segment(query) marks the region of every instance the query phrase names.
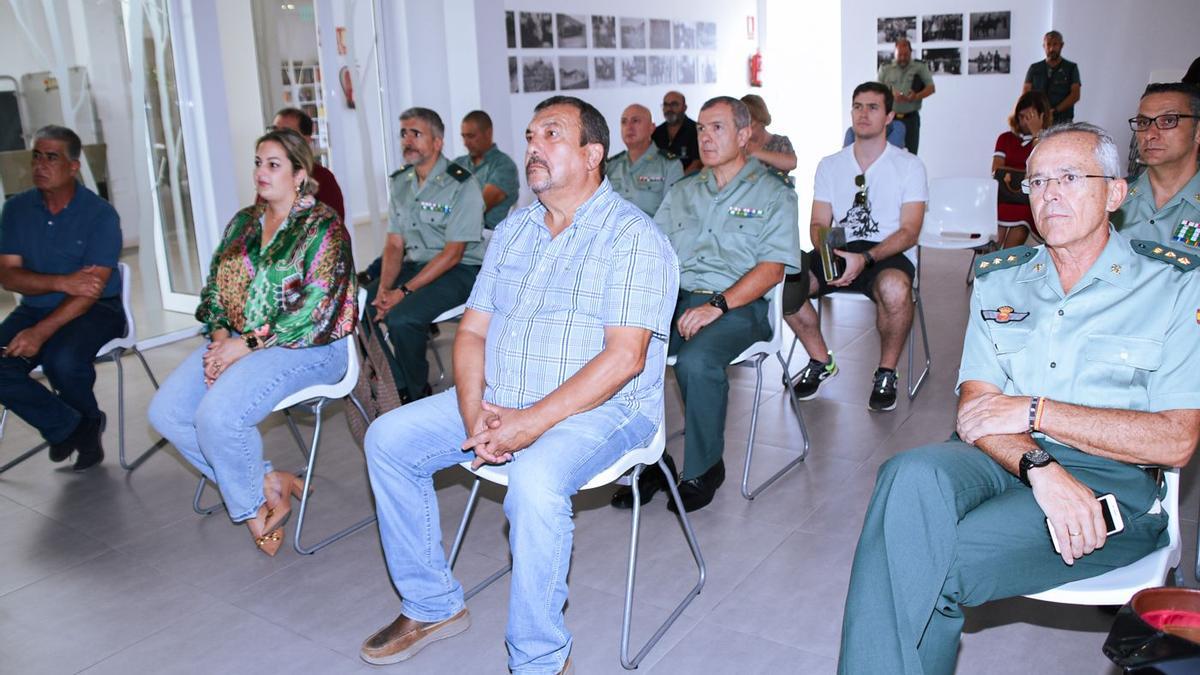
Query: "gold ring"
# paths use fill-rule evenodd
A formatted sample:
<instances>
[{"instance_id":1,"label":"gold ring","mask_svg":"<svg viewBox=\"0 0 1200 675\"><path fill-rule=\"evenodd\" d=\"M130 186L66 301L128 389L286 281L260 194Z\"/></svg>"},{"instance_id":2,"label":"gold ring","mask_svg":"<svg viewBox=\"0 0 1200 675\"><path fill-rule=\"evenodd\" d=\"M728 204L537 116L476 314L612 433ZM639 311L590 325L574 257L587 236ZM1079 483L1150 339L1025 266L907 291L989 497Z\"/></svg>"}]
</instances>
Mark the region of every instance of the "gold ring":
<instances>
[{"instance_id":1,"label":"gold ring","mask_svg":"<svg viewBox=\"0 0 1200 675\"><path fill-rule=\"evenodd\" d=\"M1080 536L1081 533L1079 532L1070 532L1069 530L1069 536Z\"/></svg>"}]
</instances>

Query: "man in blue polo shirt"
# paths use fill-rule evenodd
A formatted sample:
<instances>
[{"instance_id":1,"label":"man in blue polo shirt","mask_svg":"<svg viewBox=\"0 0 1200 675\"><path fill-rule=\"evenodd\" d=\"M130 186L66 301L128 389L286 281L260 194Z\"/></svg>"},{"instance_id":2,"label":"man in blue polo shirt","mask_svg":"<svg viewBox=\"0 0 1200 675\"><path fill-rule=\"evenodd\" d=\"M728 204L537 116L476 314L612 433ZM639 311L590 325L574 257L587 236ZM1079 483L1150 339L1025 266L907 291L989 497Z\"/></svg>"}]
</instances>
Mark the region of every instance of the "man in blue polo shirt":
<instances>
[{"instance_id":1,"label":"man in blue polo shirt","mask_svg":"<svg viewBox=\"0 0 1200 675\"><path fill-rule=\"evenodd\" d=\"M112 206L77 181L82 145L79 136L66 127L50 125L36 131L32 159L33 188L6 201L0 214L0 286L22 296L21 302L0 326L0 403L37 429L50 445L50 458L57 463L78 452L74 469L81 472L103 460L101 441L103 417L92 390L95 380L94 357L103 344L125 333L125 321L120 297L121 281L115 271L122 243L118 215ZM40 364L52 390L28 376Z\"/></svg>"}]
</instances>

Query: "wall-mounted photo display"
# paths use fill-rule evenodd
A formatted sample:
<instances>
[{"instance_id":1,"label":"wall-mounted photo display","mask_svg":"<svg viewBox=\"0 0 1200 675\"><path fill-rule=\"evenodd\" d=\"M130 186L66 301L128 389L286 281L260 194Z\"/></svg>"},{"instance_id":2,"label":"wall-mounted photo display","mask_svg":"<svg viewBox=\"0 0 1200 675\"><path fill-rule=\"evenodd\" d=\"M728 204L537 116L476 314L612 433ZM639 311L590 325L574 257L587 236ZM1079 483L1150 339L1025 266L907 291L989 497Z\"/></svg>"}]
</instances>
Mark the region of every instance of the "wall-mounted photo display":
<instances>
[{"instance_id":1,"label":"wall-mounted photo display","mask_svg":"<svg viewBox=\"0 0 1200 675\"><path fill-rule=\"evenodd\" d=\"M560 90L576 90L589 88L588 56L559 56L559 74Z\"/></svg>"},{"instance_id":2,"label":"wall-mounted photo display","mask_svg":"<svg viewBox=\"0 0 1200 675\"><path fill-rule=\"evenodd\" d=\"M673 23L673 42L675 50L686 49L694 49L696 45L696 28L694 23L677 21Z\"/></svg>"},{"instance_id":3,"label":"wall-mounted photo display","mask_svg":"<svg viewBox=\"0 0 1200 675\"><path fill-rule=\"evenodd\" d=\"M526 49L535 48L554 48L553 23L552 13L546 12L522 12L520 14L520 25L521 47Z\"/></svg>"},{"instance_id":4,"label":"wall-mounted photo display","mask_svg":"<svg viewBox=\"0 0 1200 675\"><path fill-rule=\"evenodd\" d=\"M900 37L906 38L911 42L917 39L917 16L908 16L906 17L889 17L877 19L877 44L893 43Z\"/></svg>"},{"instance_id":5,"label":"wall-mounted photo display","mask_svg":"<svg viewBox=\"0 0 1200 675\"><path fill-rule=\"evenodd\" d=\"M510 83L510 93L519 93L519 79L518 72L517 57L513 56L508 56L508 64Z\"/></svg>"},{"instance_id":6,"label":"wall-mounted photo display","mask_svg":"<svg viewBox=\"0 0 1200 675\"><path fill-rule=\"evenodd\" d=\"M620 23L621 49L645 49L647 45L647 33L646 20L641 18L631 18L621 17Z\"/></svg>"},{"instance_id":7,"label":"wall-mounted photo display","mask_svg":"<svg viewBox=\"0 0 1200 675\"><path fill-rule=\"evenodd\" d=\"M968 75L995 74L1009 74L1011 70L1011 63L1010 46L1002 46L974 47L969 48L969 62Z\"/></svg>"},{"instance_id":8,"label":"wall-mounted photo display","mask_svg":"<svg viewBox=\"0 0 1200 675\"><path fill-rule=\"evenodd\" d=\"M927 48L922 50L922 59L926 64L933 75L961 75L962 53L960 48Z\"/></svg>"},{"instance_id":9,"label":"wall-mounted photo display","mask_svg":"<svg viewBox=\"0 0 1200 675\"><path fill-rule=\"evenodd\" d=\"M716 59L711 56L706 56L703 58L702 71L702 79L705 84L715 84L717 81L717 70Z\"/></svg>"},{"instance_id":10,"label":"wall-mounted photo display","mask_svg":"<svg viewBox=\"0 0 1200 675\"><path fill-rule=\"evenodd\" d=\"M701 49L710 50L716 50L717 46L716 29L716 22L697 22L697 47Z\"/></svg>"},{"instance_id":11,"label":"wall-mounted photo display","mask_svg":"<svg viewBox=\"0 0 1200 675\"><path fill-rule=\"evenodd\" d=\"M677 78L676 80L678 84L697 84L697 57L690 55L679 55L676 57L677 71Z\"/></svg>"},{"instance_id":12,"label":"wall-mounted photo display","mask_svg":"<svg viewBox=\"0 0 1200 675\"><path fill-rule=\"evenodd\" d=\"M507 47L513 49L517 47L517 42L515 20L515 11L505 11L505 17L506 29Z\"/></svg>"},{"instance_id":13,"label":"wall-mounted photo display","mask_svg":"<svg viewBox=\"0 0 1200 675\"><path fill-rule=\"evenodd\" d=\"M571 15L559 13L557 17L558 48L587 48L587 15Z\"/></svg>"},{"instance_id":14,"label":"wall-mounted photo display","mask_svg":"<svg viewBox=\"0 0 1200 675\"><path fill-rule=\"evenodd\" d=\"M650 55L648 62L648 81L649 85L670 84L674 82L674 57L670 56L654 55Z\"/></svg>"},{"instance_id":15,"label":"wall-mounted photo display","mask_svg":"<svg viewBox=\"0 0 1200 675\"><path fill-rule=\"evenodd\" d=\"M921 42L957 42L963 40L963 14L945 14L923 15L921 21Z\"/></svg>"},{"instance_id":16,"label":"wall-mounted photo display","mask_svg":"<svg viewBox=\"0 0 1200 675\"><path fill-rule=\"evenodd\" d=\"M556 90L555 66L552 57L537 56L533 57L527 56L522 58L523 91L527 93L552 91Z\"/></svg>"},{"instance_id":17,"label":"wall-mounted photo display","mask_svg":"<svg viewBox=\"0 0 1200 675\"><path fill-rule=\"evenodd\" d=\"M1010 40L1011 11L970 13L970 40Z\"/></svg>"},{"instance_id":18,"label":"wall-mounted photo display","mask_svg":"<svg viewBox=\"0 0 1200 675\"><path fill-rule=\"evenodd\" d=\"M895 58L894 49L881 49L877 51L877 70L885 65L893 63Z\"/></svg>"},{"instance_id":19,"label":"wall-mounted photo display","mask_svg":"<svg viewBox=\"0 0 1200 675\"><path fill-rule=\"evenodd\" d=\"M671 49L672 38L671 33L671 23L669 20L657 19L650 19L649 22L650 35L649 40L649 47L652 49Z\"/></svg>"},{"instance_id":20,"label":"wall-mounted photo display","mask_svg":"<svg viewBox=\"0 0 1200 675\"><path fill-rule=\"evenodd\" d=\"M595 15L591 17L592 29L592 44L594 48L616 48L616 20L614 16L603 16Z\"/></svg>"},{"instance_id":21,"label":"wall-mounted photo display","mask_svg":"<svg viewBox=\"0 0 1200 675\"><path fill-rule=\"evenodd\" d=\"M646 57L642 55L635 56L621 56L621 86L645 86L647 78L647 64Z\"/></svg>"},{"instance_id":22,"label":"wall-mounted photo display","mask_svg":"<svg viewBox=\"0 0 1200 675\"><path fill-rule=\"evenodd\" d=\"M593 88L611 88L616 86L616 57L610 56L593 57Z\"/></svg>"}]
</instances>

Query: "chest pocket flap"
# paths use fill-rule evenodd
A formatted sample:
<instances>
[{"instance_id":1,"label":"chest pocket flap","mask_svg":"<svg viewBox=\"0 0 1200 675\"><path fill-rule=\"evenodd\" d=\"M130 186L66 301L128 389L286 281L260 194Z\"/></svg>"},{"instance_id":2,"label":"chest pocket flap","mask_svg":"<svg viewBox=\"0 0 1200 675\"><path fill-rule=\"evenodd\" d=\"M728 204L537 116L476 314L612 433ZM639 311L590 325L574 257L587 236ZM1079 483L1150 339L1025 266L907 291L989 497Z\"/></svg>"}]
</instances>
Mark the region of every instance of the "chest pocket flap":
<instances>
[{"instance_id":1,"label":"chest pocket flap","mask_svg":"<svg viewBox=\"0 0 1200 675\"><path fill-rule=\"evenodd\" d=\"M1117 365L1124 365L1145 370L1156 370L1162 365L1163 341L1149 338L1119 335L1092 334L1088 336L1088 341L1085 353L1086 360Z\"/></svg>"},{"instance_id":2,"label":"chest pocket flap","mask_svg":"<svg viewBox=\"0 0 1200 675\"><path fill-rule=\"evenodd\" d=\"M1031 333L1031 329L1020 327L1006 326L991 330L991 335L997 355L1013 354L1022 350L1027 346Z\"/></svg>"}]
</instances>

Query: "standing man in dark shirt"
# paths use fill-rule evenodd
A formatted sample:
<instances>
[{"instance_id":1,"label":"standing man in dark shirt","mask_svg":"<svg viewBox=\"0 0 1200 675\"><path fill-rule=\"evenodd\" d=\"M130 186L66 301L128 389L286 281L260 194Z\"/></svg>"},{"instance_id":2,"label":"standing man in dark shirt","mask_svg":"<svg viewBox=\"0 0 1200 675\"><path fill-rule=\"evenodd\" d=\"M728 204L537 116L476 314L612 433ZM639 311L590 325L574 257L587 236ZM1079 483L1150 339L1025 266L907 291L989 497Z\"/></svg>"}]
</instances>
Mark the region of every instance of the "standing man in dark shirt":
<instances>
[{"instance_id":1,"label":"standing man in dark shirt","mask_svg":"<svg viewBox=\"0 0 1200 675\"><path fill-rule=\"evenodd\" d=\"M1074 104L1080 100L1081 82L1077 64L1061 57L1061 53L1064 43L1062 34L1055 29L1045 34L1043 44L1046 58L1031 65L1026 74L1023 92L1040 91L1046 94L1053 108L1053 123L1058 124L1072 121L1074 116Z\"/></svg>"},{"instance_id":2,"label":"standing man in dark shirt","mask_svg":"<svg viewBox=\"0 0 1200 675\"><path fill-rule=\"evenodd\" d=\"M317 183L318 188L315 194L317 200L331 207L339 216L344 223L346 219L342 191L333 173L318 162L314 162L311 176ZM299 108L284 108L277 112L271 126L278 128L287 128L296 131L312 144L312 136L314 132L314 122L311 117Z\"/></svg>"},{"instance_id":3,"label":"standing man in dark shirt","mask_svg":"<svg viewBox=\"0 0 1200 675\"><path fill-rule=\"evenodd\" d=\"M655 129L652 139L656 146L678 156L686 176L699 171L702 166L699 153L697 129L695 121L686 116L687 105L685 97L680 92L670 91L664 97L662 107L665 121Z\"/></svg>"},{"instance_id":4,"label":"standing man in dark shirt","mask_svg":"<svg viewBox=\"0 0 1200 675\"><path fill-rule=\"evenodd\" d=\"M94 356L105 343L124 334L125 320L120 296L121 282L116 270L122 242L118 215L111 205L77 182L82 146L79 136L68 128L50 125L35 132L31 166L34 188L8 199L0 213L0 286L22 296L20 304L0 324L0 403L37 429L50 446L50 459L58 463L78 451L74 469L81 472L103 460L101 441L103 418L92 389L95 382ZM33 380L28 374L40 364L52 390Z\"/></svg>"}]
</instances>

